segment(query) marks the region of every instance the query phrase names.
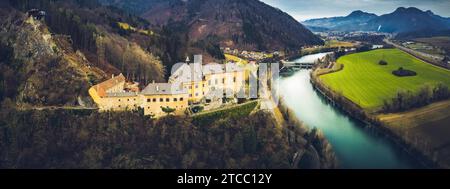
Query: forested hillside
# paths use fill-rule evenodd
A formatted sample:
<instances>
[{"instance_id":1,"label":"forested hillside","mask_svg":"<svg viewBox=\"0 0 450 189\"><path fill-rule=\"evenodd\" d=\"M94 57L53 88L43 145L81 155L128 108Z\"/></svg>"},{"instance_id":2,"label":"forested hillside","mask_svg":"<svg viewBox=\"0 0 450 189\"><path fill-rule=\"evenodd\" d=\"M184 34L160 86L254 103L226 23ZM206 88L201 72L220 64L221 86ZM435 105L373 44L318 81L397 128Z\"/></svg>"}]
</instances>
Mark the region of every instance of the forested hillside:
<instances>
[{"instance_id":1,"label":"forested hillside","mask_svg":"<svg viewBox=\"0 0 450 189\"><path fill-rule=\"evenodd\" d=\"M151 52L161 53L162 49L152 48L155 44L145 46L133 41L145 41L149 43L163 39L150 30L146 30L147 21L129 15L115 8L101 6L93 1L71 0L67 1L57 0L17 0L11 1L0 8L0 51L0 70L0 99L9 98L13 99L20 103L49 106L73 105L79 105L79 99L89 100L87 93L89 87L109 77L113 74L123 73L130 80L137 81L144 85L154 81L163 81L166 73L165 68L160 59ZM126 31L118 25L121 23L126 23L140 29L136 32ZM34 9L44 11L46 16L39 18L27 12Z\"/></svg>"},{"instance_id":2,"label":"forested hillside","mask_svg":"<svg viewBox=\"0 0 450 189\"><path fill-rule=\"evenodd\" d=\"M0 80L2 84L0 88L0 100L7 98L15 99L19 103L23 103L37 105L76 105L78 97L86 96L88 87L94 82L106 77L104 72L98 69L92 68L82 53L77 53L69 46L64 45L69 43L66 37L59 35L52 35L44 24L17 11L9 9L7 15L0 15L0 25L2 29L0 32L0 61Z\"/></svg>"},{"instance_id":3,"label":"forested hillside","mask_svg":"<svg viewBox=\"0 0 450 189\"><path fill-rule=\"evenodd\" d=\"M218 60L224 58L217 52L220 47L238 48L244 50L255 50L259 51L264 50L297 50L301 47L307 45L324 44L321 40L288 14L280 10L270 6L258 0L191 0L187 1L181 0L168 0L162 1L158 0L146 1L106 0L102 0L103 3L121 8L147 19L154 27L173 31L177 31L174 36L191 48L186 52L205 52Z\"/></svg>"},{"instance_id":4,"label":"forested hillside","mask_svg":"<svg viewBox=\"0 0 450 189\"><path fill-rule=\"evenodd\" d=\"M96 1L80 0L40 0L36 1L32 0L12 0L11 5L19 10L25 12L31 9L37 9L47 12L43 21L49 28L50 32L58 34L62 34L70 36L71 41L75 50L79 50L84 53L90 62L94 63L99 67L109 73L116 73L123 72L130 79L141 81L150 80L150 79L161 80L164 73L159 61L146 61L145 59L127 60L121 59L120 65L116 62L108 61L105 56L114 53L117 53L111 56L118 56L122 57L126 54L130 57L140 57L142 50L134 51L128 47L134 44L132 38L124 34L118 24L125 23L136 26L134 27L146 28L148 24L145 20L129 15L124 12L114 8L101 6ZM111 52L104 49L103 43L107 43L109 39L111 41L122 49L121 51ZM122 68L128 67L129 63L131 67L140 67L140 70L134 69L123 70ZM155 75L152 70L161 72ZM153 56L150 52L146 52L149 56ZM121 44L116 42L121 40ZM152 38L149 35L145 37ZM148 49L144 48L145 52Z\"/></svg>"},{"instance_id":5,"label":"forested hillside","mask_svg":"<svg viewBox=\"0 0 450 189\"><path fill-rule=\"evenodd\" d=\"M329 154L322 136L315 131L304 134L300 127L278 127L270 114L261 112L244 117L225 117L212 123L194 125L191 118L168 116L157 121L136 112L98 113L89 111L61 110L37 111L18 111L7 101L1 105L0 119L0 168L125 168L129 169L146 168L258 168L334 168L336 164L333 154ZM306 154L294 164L294 153L306 150Z\"/></svg>"}]
</instances>

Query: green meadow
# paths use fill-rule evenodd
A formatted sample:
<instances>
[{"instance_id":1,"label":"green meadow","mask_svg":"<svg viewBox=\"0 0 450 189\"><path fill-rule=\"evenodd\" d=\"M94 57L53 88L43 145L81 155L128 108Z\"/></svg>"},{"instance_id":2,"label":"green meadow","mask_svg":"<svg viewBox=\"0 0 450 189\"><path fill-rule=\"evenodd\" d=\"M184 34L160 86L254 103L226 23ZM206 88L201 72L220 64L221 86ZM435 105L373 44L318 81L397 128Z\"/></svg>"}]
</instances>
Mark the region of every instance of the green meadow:
<instances>
[{"instance_id":1,"label":"green meadow","mask_svg":"<svg viewBox=\"0 0 450 189\"><path fill-rule=\"evenodd\" d=\"M340 71L320 76L321 81L328 87L337 92L343 95L360 106L365 109L375 109L380 108L383 104L384 100L389 100L396 96L397 92L401 90L408 90L416 93L422 86L427 85L433 86L440 82L450 87L450 71L426 63L398 49L383 49L376 50L344 56L338 59L337 62L344 65L344 69ZM399 69L399 67L410 70L415 71L418 75L409 77L399 77L392 74L392 71ZM389 65L380 65L379 60L385 60Z\"/></svg>"}]
</instances>

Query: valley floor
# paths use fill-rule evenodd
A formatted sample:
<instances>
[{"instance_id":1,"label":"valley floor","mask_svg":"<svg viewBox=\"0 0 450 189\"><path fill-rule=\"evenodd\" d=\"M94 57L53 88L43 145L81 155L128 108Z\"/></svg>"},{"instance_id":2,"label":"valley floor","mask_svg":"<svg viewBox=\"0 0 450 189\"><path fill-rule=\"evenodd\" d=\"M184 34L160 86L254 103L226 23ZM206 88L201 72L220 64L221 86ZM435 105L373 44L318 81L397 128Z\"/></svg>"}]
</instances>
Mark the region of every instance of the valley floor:
<instances>
[{"instance_id":1,"label":"valley floor","mask_svg":"<svg viewBox=\"0 0 450 189\"><path fill-rule=\"evenodd\" d=\"M387 114L381 114L371 110L374 106L365 106L360 102L369 100L376 101L379 108L383 98L395 96L396 89L403 88L411 90L424 83L432 83L433 81L440 81L449 86L448 80L434 78L441 73L444 79L449 73L444 70L428 64L411 59L411 56L405 56L404 53L398 50L378 50L344 57L340 59L341 63L345 59L345 65L344 70L335 72L331 69L321 68L315 70L315 75L319 75L319 81L323 79L329 82L319 82L315 84L326 88L333 93L332 98L343 97L349 104L341 104L344 108L357 109L356 112L361 111L366 112L366 116L371 120L378 120L382 126L386 128L405 143L411 146L439 166L443 168L450 168L450 100L442 101L433 103L424 107L418 108L403 112ZM413 65L403 65L404 66L410 66L421 73L422 76L414 78L396 78L390 75L388 71L380 71L380 66L375 63L379 60L370 60L373 56L367 57L361 56L353 60L348 59L360 55L366 55L384 51L383 56L389 52L396 52L386 59L393 64L416 63ZM374 68L372 72L367 72L368 68ZM395 65L392 69L402 65ZM361 74L359 71L366 70ZM358 78L359 75L365 76ZM336 76L342 76L337 79ZM386 91L382 94L380 91ZM353 67L356 65L361 67ZM377 83L379 85L371 85Z\"/></svg>"},{"instance_id":2,"label":"valley floor","mask_svg":"<svg viewBox=\"0 0 450 189\"><path fill-rule=\"evenodd\" d=\"M428 155L432 160L437 162L440 166L448 168L450 167L450 126L450 100L434 103L425 107L401 113L387 114L381 114L377 116L382 123L390 130L407 142L413 145L421 151Z\"/></svg>"}]
</instances>

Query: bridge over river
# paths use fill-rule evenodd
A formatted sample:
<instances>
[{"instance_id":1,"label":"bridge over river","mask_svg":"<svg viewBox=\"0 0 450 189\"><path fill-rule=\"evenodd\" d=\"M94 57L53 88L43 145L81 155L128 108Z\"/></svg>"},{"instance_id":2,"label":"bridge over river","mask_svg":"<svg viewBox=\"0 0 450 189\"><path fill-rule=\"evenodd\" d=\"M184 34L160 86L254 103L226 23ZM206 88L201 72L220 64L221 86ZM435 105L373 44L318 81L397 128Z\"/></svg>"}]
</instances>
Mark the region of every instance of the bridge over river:
<instances>
[{"instance_id":1,"label":"bridge over river","mask_svg":"<svg viewBox=\"0 0 450 189\"><path fill-rule=\"evenodd\" d=\"M311 69L315 64L314 62L310 63L306 63L292 62L282 62L282 66L283 65L281 69L282 70L286 68L290 68L305 69Z\"/></svg>"},{"instance_id":2,"label":"bridge over river","mask_svg":"<svg viewBox=\"0 0 450 189\"><path fill-rule=\"evenodd\" d=\"M292 61L282 61L282 65L280 69L282 71L292 69L296 70L305 69L310 69L316 64L318 60L323 59L327 54L331 54L334 52L323 52L325 53L320 53L311 55L307 55L302 57L299 59Z\"/></svg>"}]
</instances>

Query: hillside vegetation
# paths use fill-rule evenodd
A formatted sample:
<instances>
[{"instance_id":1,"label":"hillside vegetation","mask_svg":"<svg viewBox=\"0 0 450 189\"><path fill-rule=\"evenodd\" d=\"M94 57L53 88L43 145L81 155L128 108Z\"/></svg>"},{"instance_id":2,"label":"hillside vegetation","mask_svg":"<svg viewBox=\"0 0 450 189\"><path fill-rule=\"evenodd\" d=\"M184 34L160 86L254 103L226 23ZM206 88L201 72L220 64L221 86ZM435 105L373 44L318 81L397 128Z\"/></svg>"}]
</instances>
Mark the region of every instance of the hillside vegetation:
<instances>
[{"instance_id":1,"label":"hillside vegetation","mask_svg":"<svg viewBox=\"0 0 450 189\"><path fill-rule=\"evenodd\" d=\"M135 37L120 34L118 29L114 27L118 20L138 26L143 26L146 22L125 14L117 10L105 8L88 1L75 1L43 0L39 1L19 0L11 1L10 5L0 9L0 51L0 84L0 100L10 98L21 104L27 104L39 106L61 106L65 105L74 106L80 105L80 100L90 102L87 92L89 87L107 79L113 74L124 73L128 80L139 81L143 86L154 80L158 82L163 81L165 76L165 69L160 59L140 44L134 41ZM32 8L36 8L46 11L46 17L38 19L29 16L24 12ZM135 35L149 39L144 41L152 41L150 36L137 31Z\"/></svg>"},{"instance_id":2,"label":"hillside vegetation","mask_svg":"<svg viewBox=\"0 0 450 189\"><path fill-rule=\"evenodd\" d=\"M258 0L191 0L187 1L179 0L153 1L140 4L124 0L103 0L104 3L122 8L140 15L156 27L160 27L171 30L176 28L180 35L175 35L186 40L190 47L203 50L205 52L209 50L195 44L200 41L214 44L209 51L213 50L215 45L225 47L229 47L250 50L296 50L305 45L324 44L321 40L289 15ZM223 59L223 57L219 57L213 53L207 52L215 58ZM147 8L144 12L141 8Z\"/></svg>"},{"instance_id":3,"label":"hillside vegetation","mask_svg":"<svg viewBox=\"0 0 450 189\"><path fill-rule=\"evenodd\" d=\"M148 35L144 32L137 32L132 34L124 33L117 23L125 23L134 27L142 31L146 31L148 24L145 20L130 15L120 10L102 6L95 1L77 0L42 0L38 1L30 0L18 0L10 3L16 9L25 12L33 8L45 11L46 15L42 22L47 25L51 33L61 34L69 36L71 44L75 50L78 50L84 54L90 63L105 71L108 75L122 73L127 76L127 79L136 80L143 83L149 80L162 80L165 73L160 60L156 56L164 56L161 52L147 44L141 43L143 41L165 43L158 35ZM115 51L107 51L112 49L105 49L105 43L115 46ZM139 70L135 69L124 69L128 67L139 67ZM114 62L107 56L115 56ZM139 58L143 56L149 57L148 60ZM123 58L127 55L128 59ZM134 57L138 57L135 59L130 59ZM121 60L120 64L116 62Z\"/></svg>"},{"instance_id":4,"label":"hillside vegetation","mask_svg":"<svg viewBox=\"0 0 450 189\"><path fill-rule=\"evenodd\" d=\"M269 114L261 112L243 117L224 117L208 124L202 124L194 125L190 118L170 116L159 120L153 120L137 112L115 112L99 113L87 111L72 110L18 111L11 107L10 101L2 104L0 115L0 146L0 168L124 168L128 169L171 168L244 168L296 168L292 161L295 153L307 148L318 155L318 159L306 159L299 162L307 168L311 161L320 162L318 168L333 168L336 163L334 159L327 159L328 156L322 155L326 149L322 149L323 140L318 133L314 132L304 134L293 127L289 129L285 128L280 132Z\"/></svg>"},{"instance_id":5,"label":"hillside vegetation","mask_svg":"<svg viewBox=\"0 0 450 189\"><path fill-rule=\"evenodd\" d=\"M87 96L87 90L92 83L106 76L103 71L89 67L90 63L86 59L82 53L75 52L72 48L60 45L68 43L67 39L63 36L55 35L52 36L45 25L40 22L26 16L21 13L10 10L10 16L1 16L0 26L3 28L0 32L0 49L1 53L0 64L0 80L2 84L0 88L0 101L6 98L16 99L18 103L23 103L39 105L76 105L78 97Z\"/></svg>"}]
</instances>

